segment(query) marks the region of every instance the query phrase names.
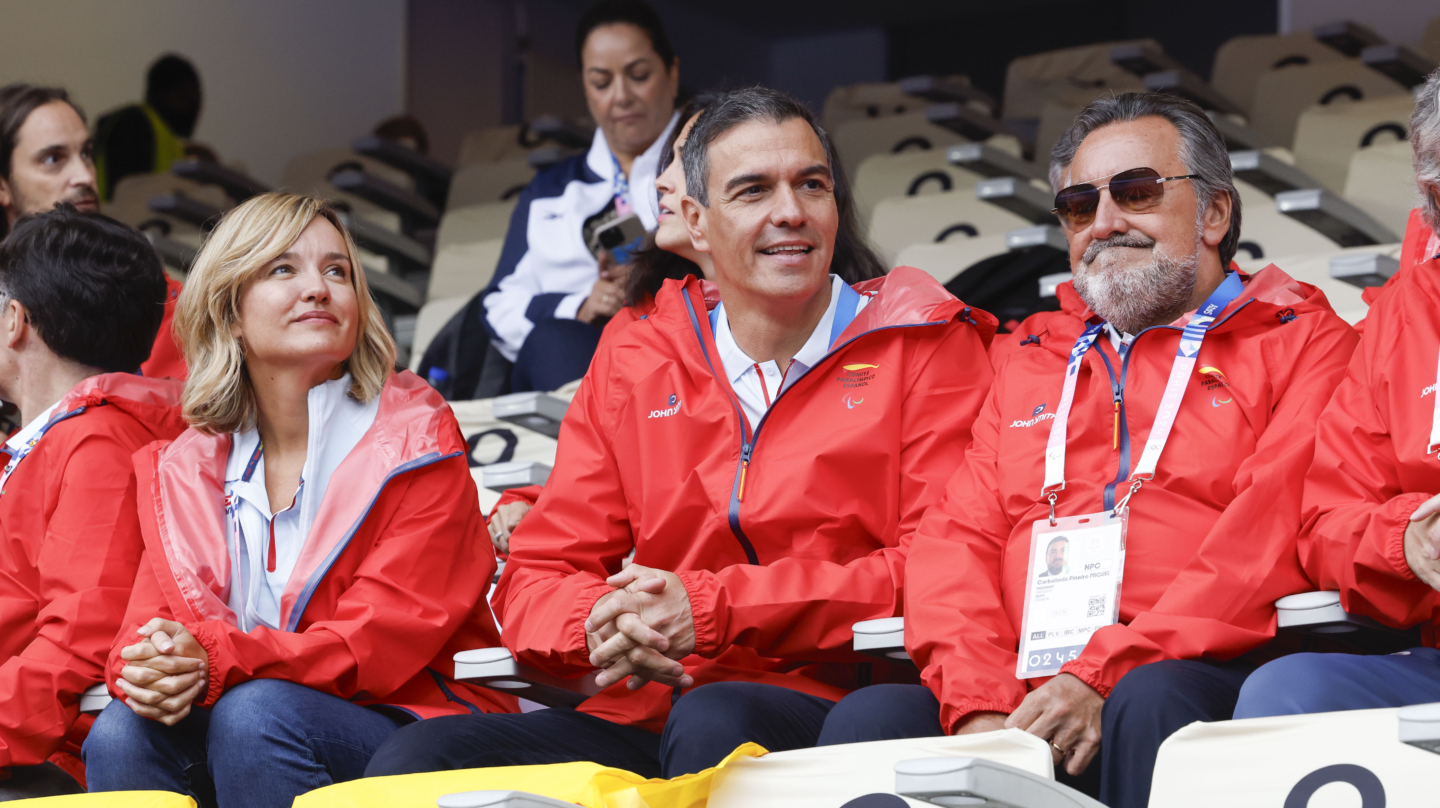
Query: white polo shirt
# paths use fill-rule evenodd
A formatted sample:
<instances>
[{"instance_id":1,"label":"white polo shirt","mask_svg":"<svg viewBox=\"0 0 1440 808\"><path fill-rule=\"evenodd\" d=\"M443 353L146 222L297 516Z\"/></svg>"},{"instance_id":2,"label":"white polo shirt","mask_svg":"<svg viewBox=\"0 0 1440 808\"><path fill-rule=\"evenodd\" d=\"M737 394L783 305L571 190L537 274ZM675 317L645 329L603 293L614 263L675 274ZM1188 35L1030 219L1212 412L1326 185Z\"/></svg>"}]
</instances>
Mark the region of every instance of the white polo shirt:
<instances>
[{"instance_id":1,"label":"white polo shirt","mask_svg":"<svg viewBox=\"0 0 1440 808\"><path fill-rule=\"evenodd\" d=\"M827 355L837 334L833 332L844 281L832 273L829 305L807 341L795 355L786 369L782 370L774 360L758 363L750 357L738 346L730 329L722 301L711 314L717 346L726 375L752 427L758 424L775 399ZM853 314L858 314L870 300L869 295L859 295Z\"/></svg>"}]
</instances>

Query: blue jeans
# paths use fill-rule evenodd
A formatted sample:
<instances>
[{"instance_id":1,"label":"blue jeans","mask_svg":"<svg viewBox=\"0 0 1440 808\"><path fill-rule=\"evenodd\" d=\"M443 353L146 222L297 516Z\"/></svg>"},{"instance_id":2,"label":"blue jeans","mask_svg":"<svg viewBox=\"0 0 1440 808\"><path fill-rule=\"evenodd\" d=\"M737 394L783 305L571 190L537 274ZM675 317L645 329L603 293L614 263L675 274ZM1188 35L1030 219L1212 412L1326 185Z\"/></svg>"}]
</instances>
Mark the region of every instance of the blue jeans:
<instances>
[{"instance_id":1,"label":"blue jeans","mask_svg":"<svg viewBox=\"0 0 1440 808\"><path fill-rule=\"evenodd\" d=\"M190 795L203 805L289 807L297 796L320 787L361 777L373 753L400 726L400 722L376 711L286 681L263 679L244 683L224 693L212 709L195 709L172 728L137 715L119 699L109 704L95 722L83 747L89 791L158 790Z\"/></svg>"},{"instance_id":2,"label":"blue jeans","mask_svg":"<svg viewBox=\"0 0 1440 808\"><path fill-rule=\"evenodd\" d=\"M1282 657L1263 666L1252 675L1241 690L1234 717L1238 719L1363 709L1392 708L1414 704L1440 702L1440 649L1416 648L1399 654L1381 656L1305 653Z\"/></svg>"}]
</instances>

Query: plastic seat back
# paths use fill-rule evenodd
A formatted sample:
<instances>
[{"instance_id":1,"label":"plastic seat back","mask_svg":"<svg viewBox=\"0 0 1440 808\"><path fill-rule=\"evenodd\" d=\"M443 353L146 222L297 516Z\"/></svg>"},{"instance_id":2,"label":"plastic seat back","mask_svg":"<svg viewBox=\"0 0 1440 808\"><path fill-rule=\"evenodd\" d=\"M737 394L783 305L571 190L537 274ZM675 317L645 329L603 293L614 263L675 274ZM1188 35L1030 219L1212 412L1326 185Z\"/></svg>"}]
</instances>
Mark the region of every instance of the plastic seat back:
<instances>
[{"instance_id":1,"label":"plastic seat back","mask_svg":"<svg viewBox=\"0 0 1440 808\"><path fill-rule=\"evenodd\" d=\"M446 209L477 205L489 205L513 200L534 178L536 171L526 158L513 158L502 161L468 165L457 171L453 177Z\"/></svg>"},{"instance_id":2,"label":"plastic seat back","mask_svg":"<svg viewBox=\"0 0 1440 808\"><path fill-rule=\"evenodd\" d=\"M1301 114L1316 104L1333 104L1402 95L1409 97L1408 91L1396 81L1354 59L1319 62L1268 72L1259 77L1255 86L1250 124L1272 145L1289 147L1296 142L1296 130Z\"/></svg>"},{"instance_id":3,"label":"plastic seat back","mask_svg":"<svg viewBox=\"0 0 1440 808\"><path fill-rule=\"evenodd\" d=\"M847 176L855 177L859 166L868 156L881 154L897 154L912 150L934 150L943 153L946 146L967 142L963 137L953 131L929 122L922 107L919 111L879 118L857 118L844 123L832 130L835 147Z\"/></svg>"},{"instance_id":4,"label":"plastic seat back","mask_svg":"<svg viewBox=\"0 0 1440 808\"><path fill-rule=\"evenodd\" d=\"M929 244L965 236L1003 235L1006 231L1031 226L1031 222L995 205L979 200L971 189L938 194L885 199L875 207L870 226L870 241L885 261L893 264L900 252L911 245Z\"/></svg>"},{"instance_id":5,"label":"plastic seat back","mask_svg":"<svg viewBox=\"0 0 1440 808\"><path fill-rule=\"evenodd\" d=\"M1309 30L1286 34L1243 35L1231 38L1222 44L1215 54L1211 83L1217 91L1238 104L1248 114L1253 108L1255 88L1261 76L1271 72L1317 63L1345 61L1346 57L1337 50L1317 40Z\"/></svg>"},{"instance_id":6,"label":"plastic seat back","mask_svg":"<svg viewBox=\"0 0 1440 808\"><path fill-rule=\"evenodd\" d=\"M1296 166L1312 176L1328 189L1339 192L1345 188L1352 157L1362 149L1407 141L1410 117L1414 107L1413 99L1408 93L1356 101L1337 101L1330 104L1312 106L1302 112L1296 124L1293 152Z\"/></svg>"},{"instance_id":7,"label":"plastic seat back","mask_svg":"<svg viewBox=\"0 0 1440 808\"><path fill-rule=\"evenodd\" d=\"M862 225L867 224L876 205L884 199L955 191L970 192L982 178L977 174L950 163L943 148L932 148L871 155L861 162L853 177L853 183L856 211Z\"/></svg>"},{"instance_id":8,"label":"plastic seat back","mask_svg":"<svg viewBox=\"0 0 1440 808\"><path fill-rule=\"evenodd\" d=\"M1378 220L1397 234L1404 233L1410 210L1420 204L1419 193L1415 183L1411 147L1408 140L1363 148L1351 156L1343 194L1346 199Z\"/></svg>"},{"instance_id":9,"label":"plastic seat back","mask_svg":"<svg viewBox=\"0 0 1440 808\"><path fill-rule=\"evenodd\" d=\"M438 250L431 271L426 300L460 297L467 299L485 288L493 276L504 245L504 239L491 239L482 241L450 244Z\"/></svg>"},{"instance_id":10,"label":"plastic seat back","mask_svg":"<svg viewBox=\"0 0 1440 808\"><path fill-rule=\"evenodd\" d=\"M963 234L956 234L939 243L913 244L901 250L894 262L896 266L911 266L921 269L931 275L942 284L948 283L966 269L980 261L1007 251L1005 233L997 233L989 235L970 237Z\"/></svg>"},{"instance_id":11,"label":"plastic seat back","mask_svg":"<svg viewBox=\"0 0 1440 808\"><path fill-rule=\"evenodd\" d=\"M496 203L469 205L458 208L447 209L440 222L436 237L436 249L441 250L450 245L505 238L515 207L514 199Z\"/></svg>"},{"instance_id":12,"label":"plastic seat back","mask_svg":"<svg viewBox=\"0 0 1440 808\"><path fill-rule=\"evenodd\" d=\"M1111 42L1055 50L1016 58L1007 67L1003 99L1003 117L1010 119L1038 119L1046 103L1053 102L1078 109L1083 107L1096 97L1109 91L1121 92L1145 90L1143 80L1112 62L1110 56L1111 48L1123 42ZM1149 39L1132 41L1160 48L1159 44Z\"/></svg>"}]
</instances>

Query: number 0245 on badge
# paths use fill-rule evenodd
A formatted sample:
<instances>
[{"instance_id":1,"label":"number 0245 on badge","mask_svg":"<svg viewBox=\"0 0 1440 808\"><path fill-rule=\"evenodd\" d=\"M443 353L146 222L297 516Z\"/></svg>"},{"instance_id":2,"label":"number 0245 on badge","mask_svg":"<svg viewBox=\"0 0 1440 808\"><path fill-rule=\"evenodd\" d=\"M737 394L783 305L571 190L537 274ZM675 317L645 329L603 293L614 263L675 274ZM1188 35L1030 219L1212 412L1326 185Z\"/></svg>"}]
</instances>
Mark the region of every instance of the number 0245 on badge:
<instances>
[{"instance_id":1,"label":"number 0245 on badge","mask_svg":"<svg viewBox=\"0 0 1440 808\"><path fill-rule=\"evenodd\" d=\"M1077 658L1094 632L1118 621L1118 602L1123 574L1128 508L1115 515L1105 512L1056 519L1053 525L1048 517L1033 523L1017 669L1019 679L1055 675L1065 663Z\"/></svg>"}]
</instances>

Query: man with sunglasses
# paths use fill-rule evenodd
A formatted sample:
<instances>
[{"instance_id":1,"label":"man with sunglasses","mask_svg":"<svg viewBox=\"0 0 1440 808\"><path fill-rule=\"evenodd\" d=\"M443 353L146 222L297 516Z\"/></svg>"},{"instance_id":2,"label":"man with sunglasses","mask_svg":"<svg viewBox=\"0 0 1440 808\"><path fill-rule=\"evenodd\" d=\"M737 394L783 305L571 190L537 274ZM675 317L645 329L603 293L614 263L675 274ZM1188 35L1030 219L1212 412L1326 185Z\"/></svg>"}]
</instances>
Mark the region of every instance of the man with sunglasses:
<instances>
[{"instance_id":1,"label":"man with sunglasses","mask_svg":"<svg viewBox=\"0 0 1440 808\"><path fill-rule=\"evenodd\" d=\"M1228 719L1250 665L1243 658L1273 637L1276 598L1309 588L1295 558L1301 480L1312 455L1314 421L1340 379L1357 339L1317 290L1270 266L1248 277L1230 268L1240 233L1240 211L1227 153L1216 128L1196 105L1173 96L1131 93L1099 99L1083 110L1053 150L1051 174L1058 216L1067 233L1074 279L1057 290L1063 310L1035 315L1022 325L1004 358L962 466L916 530L905 577L906 645L926 685L880 685L854 693L832 711L830 743L1020 728L1051 742L1058 775L1116 808L1145 806L1157 747L1170 733L1194 721ZM1048 542L1066 536L1068 574L1041 578Z\"/></svg>"}]
</instances>

